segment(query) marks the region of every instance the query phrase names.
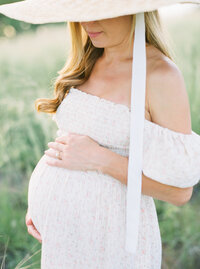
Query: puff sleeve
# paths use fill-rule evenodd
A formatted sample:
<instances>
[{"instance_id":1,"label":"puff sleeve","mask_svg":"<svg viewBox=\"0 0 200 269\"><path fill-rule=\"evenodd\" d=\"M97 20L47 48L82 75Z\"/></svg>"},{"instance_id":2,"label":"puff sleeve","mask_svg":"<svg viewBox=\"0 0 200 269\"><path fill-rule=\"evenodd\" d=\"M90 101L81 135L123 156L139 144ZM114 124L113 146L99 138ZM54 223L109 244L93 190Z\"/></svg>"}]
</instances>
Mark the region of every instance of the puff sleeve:
<instances>
[{"instance_id":1,"label":"puff sleeve","mask_svg":"<svg viewBox=\"0 0 200 269\"><path fill-rule=\"evenodd\" d=\"M193 131L189 134L180 133L146 120L145 123L144 141L143 148L143 174L152 179L161 183L173 186L182 188L191 187L195 185L199 182L200 178L200 135L199 135Z\"/></svg>"}]
</instances>

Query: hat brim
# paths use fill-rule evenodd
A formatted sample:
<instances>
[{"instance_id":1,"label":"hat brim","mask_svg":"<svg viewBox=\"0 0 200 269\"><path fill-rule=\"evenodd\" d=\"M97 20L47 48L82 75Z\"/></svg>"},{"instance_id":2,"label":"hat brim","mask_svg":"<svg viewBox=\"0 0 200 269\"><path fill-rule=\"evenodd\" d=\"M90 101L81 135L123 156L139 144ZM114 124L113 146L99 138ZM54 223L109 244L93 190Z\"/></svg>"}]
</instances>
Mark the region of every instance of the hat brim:
<instances>
[{"instance_id":1,"label":"hat brim","mask_svg":"<svg viewBox=\"0 0 200 269\"><path fill-rule=\"evenodd\" d=\"M27 1L16 2L18 3L5 4L0 6L0 13L1 13L10 18L34 24L39 24L60 22L75 21L87 21L98 20L126 15L140 13L138 12L152 11L161 7L167 6L178 3L189 3L200 4L200 0L194 0L190 1L186 0L157 0L153 1L129 0L118 1L113 4L113 0L86 0L88 1L80 0L59 0L55 1L49 0L25 0Z\"/></svg>"}]
</instances>

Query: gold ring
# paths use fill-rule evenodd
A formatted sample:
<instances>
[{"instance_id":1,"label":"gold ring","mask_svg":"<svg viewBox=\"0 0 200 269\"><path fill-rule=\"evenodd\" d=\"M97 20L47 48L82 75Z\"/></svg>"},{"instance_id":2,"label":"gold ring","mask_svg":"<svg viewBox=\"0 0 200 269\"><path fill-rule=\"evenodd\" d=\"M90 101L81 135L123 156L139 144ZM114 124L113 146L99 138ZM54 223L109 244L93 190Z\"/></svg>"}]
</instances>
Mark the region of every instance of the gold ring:
<instances>
[{"instance_id":1,"label":"gold ring","mask_svg":"<svg viewBox=\"0 0 200 269\"><path fill-rule=\"evenodd\" d=\"M57 158L61 160L60 151L56 151L56 158Z\"/></svg>"}]
</instances>

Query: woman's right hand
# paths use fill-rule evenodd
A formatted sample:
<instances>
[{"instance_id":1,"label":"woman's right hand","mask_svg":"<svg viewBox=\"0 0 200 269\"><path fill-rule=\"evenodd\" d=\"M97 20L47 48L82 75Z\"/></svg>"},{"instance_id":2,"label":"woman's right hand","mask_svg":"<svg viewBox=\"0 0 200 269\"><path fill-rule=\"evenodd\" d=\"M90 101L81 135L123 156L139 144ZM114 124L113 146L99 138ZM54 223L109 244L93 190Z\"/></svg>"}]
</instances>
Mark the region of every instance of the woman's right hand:
<instances>
[{"instance_id":1,"label":"woman's right hand","mask_svg":"<svg viewBox=\"0 0 200 269\"><path fill-rule=\"evenodd\" d=\"M42 239L40 234L34 225L32 220L30 216L28 211L27 211L25 219L26 224L28 232L28 233L38 240L41 244L42 243Z\"/></svg>"}]
</instances>

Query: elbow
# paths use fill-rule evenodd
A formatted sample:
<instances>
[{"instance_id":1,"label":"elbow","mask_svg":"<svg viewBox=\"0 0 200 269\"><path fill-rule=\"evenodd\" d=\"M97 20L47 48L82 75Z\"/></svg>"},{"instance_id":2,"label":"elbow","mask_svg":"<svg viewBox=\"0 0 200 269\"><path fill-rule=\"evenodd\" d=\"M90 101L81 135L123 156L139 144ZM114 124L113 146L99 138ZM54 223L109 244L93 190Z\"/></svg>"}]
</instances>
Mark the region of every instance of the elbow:
<instances>
[{"instance_id":1,"label":"elbow","mask_svg":"<svg viewBox=\"0 0 200 269\"><path fill-rule=\"evenodd\" d=\"M180 189L181 191L179 196L173 204L177 206L182 206L189 202L192 196L193 192L193 187L187 187L189 188L184 188Z\"/></svg>"}]
</instances>

